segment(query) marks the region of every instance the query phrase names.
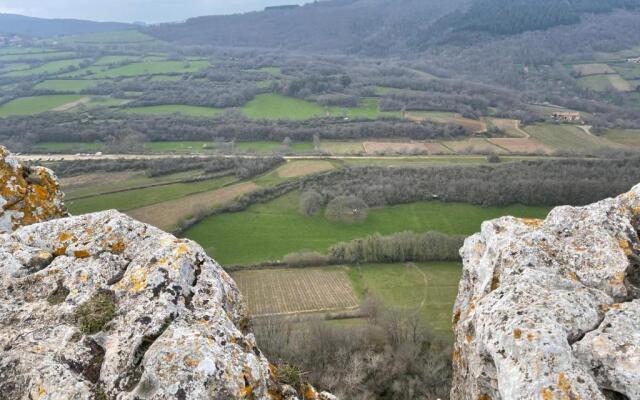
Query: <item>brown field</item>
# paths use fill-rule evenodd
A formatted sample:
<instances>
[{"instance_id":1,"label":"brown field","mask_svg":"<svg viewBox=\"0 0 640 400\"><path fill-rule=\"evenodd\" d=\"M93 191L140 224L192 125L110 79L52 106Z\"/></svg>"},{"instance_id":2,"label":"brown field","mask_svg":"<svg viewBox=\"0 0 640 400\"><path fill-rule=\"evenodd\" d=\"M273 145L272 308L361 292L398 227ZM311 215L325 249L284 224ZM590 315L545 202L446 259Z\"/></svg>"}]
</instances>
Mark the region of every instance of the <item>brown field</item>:
<instances>
[{"instance_id":1,"label":"brown field","mask_svg":"<svg viewBox=\"0 0 640 400\"><path fill-rule=\"evenodd\" d=\"M605 64L580 64L578 65L574 65L573 68L575 72L582 76L596 75L603 74L614 74L616 73L609 65Z\"/></svg>"},{"instance_id":2,"label":"brown field","mask_svg":"<svg viewBox=\"0 0 640 400\"><path fill-rule=\"evenodd\" d=\"M118 172L102 172L90 173L69 177L60 178L59 180L60 186L66 189L70 189L87 185L93 184L97 182L101 182L124 181L130 178L135 173L130 171L120 171Z\"/></svg>"},{"instance_id":3,"label":"brown field","mask_svg":"<svg viewBox=\"0 0 640 400\"><path fill-rule=\"evenodd\" d=\"M503 130L505 133L511 137L522 138L529 138L530 136L527 132L523 131L520 127L520 121L511 119L490 118L489 120L491 124L492 124L499 129Z\"/></svg>"},{"instance_id":4,"label":"brown field","mask_svg":"<svg viewBox=\"0 0 640 400\"><path fill-rule=\"evenodd\" d=\"M441 144L437 143L411 142L364 142L363 146L367 154L449 154L452 152Z\"/></svg>"},{"instance_id":5,"label":"brown field","mask_svg":"<svg viewBox=\"0 0 640 400\"><path fill-rule=\"evenodd\" d=\"M488 139L488 141L512 153L525 154L550 154L553 150L534 139L526 138L491 138L493 139Z\"/></svg>"},{"instance_id":6,"label":"brown field","mask_svg":"<svg viewBox=\"0 0 640 400\"><path fill-rule=\"evenodd\" d=\"M447 112L412 112L407 114L407 118L416 121L429 121L446 124L454 124L463 126L468 131L471 133L482 133L487 131L487 124L483 121L475 120L463 117L460 114Z\"/></svg>"},{"instance_id":7,"label":"brown field","mask_svg":"<svg viewBox=\"0 0 640 400\"><path fill-rule=\"evenodd\" d=\"M322 141L321 144L320 149L331 154L339 155L344 154L359 154L363 152L363 147L362 142L352 142L330 141Z\"/></svg>"},{"instance_id":8,"label":"brown field","mask_svg":"<svg viewBox=\"0 0 640 400\"><path fill-rule=\"evenodd\" d=\"M472 139L461 141L453 141L443 142L443 144L457 153L464 154L476 154L480 153L484 154L486 153L505 154L509 153L506 150L491 143L485 139L481 138L472 138Z\"/></svg>"},{"instance_id":9,"label":"brown field","mask_svg":"<svg viewBox=\"0 0 640 400\"><path fill-rule=\"evenodd\" d=\"M180 222L192 217L200 212L204 210L210 210L236 198L243 194L256 190L258 187L254 182L243 182L215 190L191 195L175 200L160 203L128 211L127 214L134 218L157 227L161 229L169 231L177 228Z\"/></svg>"},{"instance_id":10,"label":"brown field","mask_svg":"<svg viewBox=\"0 0 640 400\"><path fill-rule=\"evenodd\" d=\"M304 176L327 171L334 169L334 165L327 161L290 161L285 165L277 169L278 175L282 178L292 178Z\"/></svg>"},{"instance_id":11,"label":"brown field","mask_svg":"<svg viewBox=\"0 0 640 400\"><path fill-rule=\"evenodd\" d=\"M323 312L356 309L360 303L354 293L349 279L344 271L333 269L313 269L254 270L230 273L237 283L247 302L251 314L255 316L280 315L314 312Z\"/></svg>"}]
</instances>

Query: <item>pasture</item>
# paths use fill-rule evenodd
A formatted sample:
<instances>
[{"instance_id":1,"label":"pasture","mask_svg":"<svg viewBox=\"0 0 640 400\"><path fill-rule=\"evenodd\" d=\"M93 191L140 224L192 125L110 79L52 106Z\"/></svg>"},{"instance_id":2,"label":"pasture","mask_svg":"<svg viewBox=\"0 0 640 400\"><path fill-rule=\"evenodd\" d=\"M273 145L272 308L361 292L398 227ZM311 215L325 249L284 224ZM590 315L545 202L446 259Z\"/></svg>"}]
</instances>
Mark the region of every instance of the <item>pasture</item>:
<instances>
[{"instance_id":1,"label":"pasture","mask_svg":"<svg viewBox=\"0 0 640 400\"><path fill-rule=\"evenodd\" d=\"M123 31L117 31L107 32L91 33L68 36L59 39L64 42L95 44L105 44L138 43L155 41L155 39L147 35L135 30L127 30Z\"/></svg>"},{"instance_id":2,"label":"pasture","mask_svg":"<svg viewBox=\"0 0 640 400\"><path fill-rule=\"evenodd\" d=\"M14 71L7 74L4 76L11 77L20 77L32 75L49 75L58 73L63 71L69 68L77 68L85 59L70 59L66 60L53 61L34 68Z\"/></svg>"},{"instance_id":3,"label":"pasture","mask_svg":"<svg viewBox=\"0 0 640 400\"><path fill-rule=\"evenodd\" d=\"M440 143L418 142L382 142L376 141L374 142L364 142L363 147L366 154L449 154L452 152Z\"/></svg>"},{"instance_id":4,"label":"pasture","mask_svg":"<svg viewBox=\"0 0 640 400\"><path fill-rule=\"evenodd\" d=\"M583 77L578 79L578 84L584 88L599 92L611 91L626 92L633 90L631 84L625 80L620 75L614 74L609 74L605 75L594 75Z\"/></svg>"},{"instance_id":5,"label":"pasture","mask_svg":"<svg viewBox=\"0 0 640 400\"><path fill-rule=\"evenodd\" d=\"M187 73L196 72L208 66L208 61L143 61L129 64L95 73L92 77L98 79L103 79L123 77L132 77L146 75L163 75L177 73Z\"/></svg>"},{"instance_id":6,"label":"pasture","mask_svg":"<svg viewBox=\"0 0 640 400\"><path fill-rule=\"evenodd\" d=\"M64 92L79 92L83 90L88 89L97 85L101 82L97 80L71 80L73 79L65 80L57 79L55 80L47 80L38 84L33 88L41 90L48 90Z\"/></svg>"},{"instance_id":7,"label":"pasture","mask_svg":"<svg viewBox=\"0 0 640 400\"><path fill-rule=\"evenodd\" d=\"M434 262L432 263L377 264L367 264L360 266L348 266L348 273L354 288L361 297L366 293L380 300L385 306L402 309L418 313L424 323L436 332L447 335L451 335L451 323L453 306L457 295L459 281L462 274L462 268L459 263L451 262Z\"/></svg>"},{"instance_id":8,"label":"pasture","mask_svg":"<svg viewBox=\"0 0 640 400\"><path fill-rule=\"evenodd\" d=\"M294 314L316 312L328 312L350 310L358 307L359 301L353 289L345 268L317 268L238 271L231 274L243 294L249 308L250 313L254 316L289 315Z\"/></svg>"},{"instance_id":9,"label":"pasture","mask_svg":"<svg viewBox=\"0 0 640 400\"><path fill-rule=\"evenodd\" d=\"M557 150L592 150L610 147L614 147L615 144L605 139L586 132L583 128L573 125L538 124L526 127L526 131L530 133L532 138L536 139L548 147Z\"/></svg>"},{"instance_id":10,"label":"pasture","mask_svg":"<svg viewBox=\"0 0 640 400\"><path fill-rule=\"evenodd\" d=\"M362 223L350 225L331 221L325 218L324 213L311 217L303 216L299 211L299 192L293 192L267 203L254 205L242 212L225 214L206 218L186 232L185 236L198 242L206 249L209 254L224 264L248 264L260 262L281 260L286 254L303 250L326 252L330 246L338 242L361 238L376 232L387 234L409 230L417 232L438 231L449 234L470 234L479 230L482 221L505 215L536 218L547 216L548 209L543 207L510 206L505 208L475 206L468 204L433 202L425 202L370 209L368 219Z\"/></svg>"},{"instance_id":11,"label":"pasture","mask_svg":"<svg viewBox=\"0 0 640 400\"><path fill-rule=\"evenodd\" d=\"M115 193L103 194L91 197L67 201L66 204L72 214L82 214L109 209L117 209L120 211L125 211L163 202L180 199L191 194L214 190L235 181L235 177L226 177L218 178L196 182L182 183L174 183L161 186L129 190Z\"/></svg>"},{"instance_id":12,"label":"pasture","mask_svg":"<svg viewBox=\"0 0 640 400\"><path fill-rule=\"evenodd\" d=\"M223 112L222 109L208 107L204 107L185 105L161 105L157 106L136 107L126 108L122 109L127 112L146 114L179 114L196 117L211 117Z\"/></svg>"},{"instance_id":13,"label":"pasture","mask_svg":"<svg viewBox=\"0 0 640 400\"><path fill-rule=\"evenodd\" d=\"M483 121L466 118L457 113L450 112L428 111L413 111L407 114L407 118L418 121L429 121L437 123L452 124L460 125L461 126L471 133L479 133L487 131L487 124Z\"/></svg>"},{"instance_id":14,"label":"pasture","mask_svg":"<svg viewBox=\"0 0 640 400\"><path fill-rule=\"evenodd\" d=\"M83 97L79 95L49 95L47 96L36 96L19 98L6 103L0 107L0 117L15 116L33 115L53 110L64 105L78 101Z\"/></svg>"},{"instance_id":15,"label":"pasture","mask_svg":"<svg viewBox=\"0 0 640 400\"><path fill-rule=\"evenodd\" d=\"M257 96L242 108L242 112L248 117L254 119L279 119L302 120L325 116L325 111L323 107L318 104L298 99L271 93L269 94L262 94Z\"/></svg>"},{"instance_id":16,"label":"pasture","mask_svg":"<svg viewBox=\"0 0 640 400\"><path fill-rule=\"evenodd\" d=\"M0 62L27 61L34 61L43 62L49 60L72 58L76 56L76 53L72 52L46 51L41 52L16 53L5 55L0 55Z\"/></svg>"},{"instance_id":17,"label":"pasture","mask_svg":"<svg viewBox=\"0 0 640 400\"><path fill-rule=\"evenodd\" d=\"M625 146L632 147L640 147L640 130L629 130L615 129L611 129L606 132L604 137L608 140L615 143Z\"/></svg>"},{"instance_id":18,"label":"pasture","mask_svg":"<svg viewBox=\"0 0 640 400\"><path fill-rule=\"evenodd\" d=\"M585 76L607 74L615 74L616 72L609 65L605 64L599 64L582 64L574 65L573 68L574 71L581 76Z\"/></svg>"},{"instance_id":19,"label":"pasture","mask_svg":"<svg viewBox=\"0 0 640 400\"><path fill-rule=\"evenodd\" d=\"M528 138L492 138L487 141L511 153L522 154L549 154L554 150L534 139Z\"/></svg>"},{"instance_id":20,"label":"pasture","mask_svg":"<svg viewBox=\"0 0 640 400\"><path fill-rule=\"evenodd\" d=\"M461 154L507 154L508 151L494 144L483 138L471 138L471 139L455 141L447 141L442 143L442 144L456 153Z\"/></svg>"}]
</instances>

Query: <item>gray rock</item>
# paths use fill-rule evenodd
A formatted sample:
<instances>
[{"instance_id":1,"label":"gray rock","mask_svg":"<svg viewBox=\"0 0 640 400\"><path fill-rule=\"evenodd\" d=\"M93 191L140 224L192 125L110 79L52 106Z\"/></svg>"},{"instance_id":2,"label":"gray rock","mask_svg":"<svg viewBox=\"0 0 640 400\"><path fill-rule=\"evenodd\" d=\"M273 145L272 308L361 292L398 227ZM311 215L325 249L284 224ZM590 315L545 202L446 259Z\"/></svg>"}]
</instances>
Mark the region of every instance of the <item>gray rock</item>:
<instances>
[{"instance_id":1,"label":"gray rock","mask_svg":"<svg viewBox=\"0 0 640 400\"><path fill-rule=\"evenodd\" d=\"M451 399L515 400L522 399L605 399L609 396L623 395L631 399L640 399L640 330L638 314L638 303L640 282L637 263L639 251L640 185L626 194L582 208L560 207L552 211L545 221L519 219L508 217L486 222L482 226L481 232L467 239L461 253L465 265L454 310L454 379Z\"/></svg>"},{"instance_id":2,"label":"gray rock","mask_svg":"<svg viewBox=\"0 0 640 400\"><path fill-rule=\"evenodd\" d=\"M233 280L193 242L182 240L114 211L100 213L34 224L0 236L0 397L10 399L226 399L244 398L268 399L278 392L270 376L268 361L259 350L249 329L247 310Z\"/></svg>"}]
</instances>

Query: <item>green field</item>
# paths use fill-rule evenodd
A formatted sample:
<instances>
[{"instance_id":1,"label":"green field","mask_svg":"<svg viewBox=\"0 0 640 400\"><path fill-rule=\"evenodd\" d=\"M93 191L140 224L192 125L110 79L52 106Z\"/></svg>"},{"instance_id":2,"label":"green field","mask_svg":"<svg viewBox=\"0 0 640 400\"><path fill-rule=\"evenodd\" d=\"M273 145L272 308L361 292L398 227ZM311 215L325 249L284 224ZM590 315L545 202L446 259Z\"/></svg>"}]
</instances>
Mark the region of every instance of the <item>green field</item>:
<instances>
[{"instance_id":1,"label":"green field","mask_svg":"<svg viewBox=\"0 0 640 400\"><path fill-rule=\"evenodd\" d=\"M98 59L93 65L100 66L107 66L121 63L126 62L134 62L139 60L139 57L134 56L120 55L113 55L109 56L104 56Z\"/></svg>"},{"instance_id":2,"label":"green field","mask_svg":"<svg viewBox=\"0 0 640 400\"><path fill-rule=\"evenodd\" d=\"M47 80L38 84L34 87L35 89L48 90L70 92L79 92L97 85L102 81L94 80Z\"/></svg>"},{"instance_id":3,"label":"green field","mask_svg":"<svg viewBox=\"0 0 640 400\"><path fill-rule=\"evenodd\" d=\"M31 60L44 61L52 59L59 59L72 58L76 56L76 53L70 52L65 52L49 51L51 52L30 53L18 54L4 55L0 56L0 62L8 62L26 60Z\"/></svg>"},{"instance_id":4,"label":"green field","mask_svg":"<svg viewBox=\"0 0 640 400\"><path fill-rule=\"evenodd\" d=\"M303 120L317 117L321 117L325 115L324 107L320 106L319 104L276 94L262 94L257 96L243 107L242 110L247 117L255 119L280 119Z\"/></svg>"},{"instance_id":5,"label":"green field","mask_svg":"<svg viewBox=\"0 0 640 400\"><path fill-rule=\"evenodd\" d=\"M152 83L153 82L172 81L181 81L183 77L180 75L156 75L151 78Z\"/></svg>"},{"instance_id":6,"label":"green field","mask_svg":"<svg viewBox=\"0 0 640 400\"><path fill-rule=\"evenodd\" d=\"M129 77L148 75L160 75L176 73L190 73L199 71L209 65L207 61L146 61L142 62L134 63L104 71L98 72L91 77L101 79L106 78Z\"/></svg>"},{"instance_id":7,"label":"green field","mask_svg":"<svg viewBox=\"0 0 640 400\"><path fill-rule=\"evenodd\" d=\"M172 114L177 113L190 116L199 117L211 117L221 113L225 110L222 109L185 105L161 105L157 106L133 107L124 109L124 111L143 114Z\"/></svg>"},{"instance_id":8,"label":"green field","mask_svg":"<svg viewBox=\"0 0 640 400\"><path fill-rule=\"evenodd\" d=\"M610 91L608 90L619 91L631 91L631 85L620 76L612 74L607 75L595 75L583 77L578 79L578 84L584 88L599 92Z\"/></svg>"},{"instance_id":9,"label":"green field","mask_svg":"<svg viewBox=\"0 0 640 400\"><path fill-rule=\"evenodd\" d=\"M365 292L379 299L388 307L399 308L420 313L423 321L434 331L451 335L451 324L452 312L462 271L461 265L457 263L437 262L439 263L375 264L348 267L348 275L357 294L362 298Z\"/></svg>"},{"instance_id":10,"label":"green field","mask_svg":"<svg viewBox=\"0 0 640 400\"><path fill-rule=\"evenodd\" d=\"M427 202L372 209L365 223L350 225L332 222L326 219L323 214L313 217L306 217L298 212L299 192L293 192L266 204L254 205L244 212L227 214L207 218L186 232L185 236L198 242L215 258L223 264L243 264L278 260L288 253L304 250L312 250L324 252L334 243L363 237L376 232L387 234L408 230L419 232L434 230L449 234L470 234L479 230L482 221L504 215L515 215L523 217L545 217L549 208L539 207L513 206L502 208L487 208L466 204L434 202Z\"/></svg>"},{"instance_id":11,"label":"green field","mask_svg":"<svg viewBox=\"0 0 640 400\"><path fill-rule=\"evenodd\" d=\"M360 107L330 107L326 108L317 103L271 93L258 95L255 99L246 104L242 109L245 115L254 119L279 119L302 120L329 116L336 118L340 117L376 119L381 116L392 116L399 117L401 113L395 112L379 112L379 99L369 98L362 99Z\"/></svg>"},{"instance_id":12,"label":"green field","mask_svg":"<svg viewBox=\"0 0 640 400\"><path fill-rule=\"evenodd\" d=\"M611 141L625 146L636 147L640 147L640 130L630 130L614 129L610 129L605 133L605 138Z\"/></svg>"},{"instance_id":13,"label":"green field","mask_svg":"<svg viewBox=\"0 0 640 400\"><path fill-rule=\"evenodd\" d=\"M526 127L525 130L534 138L553 149L562 150L578 150L582 149L589 150L604 148L613 146L614 144L600 137L587 133L582 129L574 125L569 125L540 124Z\"/></svg>"},{"instance_id":14,"label":"green field","mask_svg":"<svg viewBox=\"0 0 640 400\"><path fill-rule=\"evenodd\" d=\"M61 142L42 142L36 144L34 147L39 151L45 152L62 153L93 153L101 151L104 151L105 147L104 143L98 142L85 143L81 142L69 142L65 143Z\"/></svg>"},{"instance_id":15,"label":"green field","mask_svg":"<svg viewBox=\"0 0 640 400\"><path fill-rule=\"evenodd\" d=\"M134 209L149 205L181 198L187 195L216 189L235 181L235 177L230 176L197 182L187 183L179 183L149 188L129 190L122 192L107 194L75 200L67 201L66 204L72 214L81 214L109 209L117 209L121 211Z\"/></svg>"},{"instance_id":16,"label":"green field","mask_svg":"<svg viewBox=\"0 0 640 400\"><path fill-rule=\"evenodd\" d=\"M14 116L29 115L33 115L52 110L58 107L81 99L84 96L76 95L51 95L49 96L38 96L18 98L0 106L0 117Z\"/></svg>"},{"instance_id":17,"label":"green field","mask_svg":"<svg viewBox=\"0 0 640 400\"><path fill-rule=\"evenodd\" d=\"M54 61L47 63L35 68L23 70L14 71L5 75L5 76L10 77L18 77L34 75L49 74L54 74L62 71L68 68L73 67L78 67L85 59L71 59L67 60Z\"/></svg>"}]
</instances>

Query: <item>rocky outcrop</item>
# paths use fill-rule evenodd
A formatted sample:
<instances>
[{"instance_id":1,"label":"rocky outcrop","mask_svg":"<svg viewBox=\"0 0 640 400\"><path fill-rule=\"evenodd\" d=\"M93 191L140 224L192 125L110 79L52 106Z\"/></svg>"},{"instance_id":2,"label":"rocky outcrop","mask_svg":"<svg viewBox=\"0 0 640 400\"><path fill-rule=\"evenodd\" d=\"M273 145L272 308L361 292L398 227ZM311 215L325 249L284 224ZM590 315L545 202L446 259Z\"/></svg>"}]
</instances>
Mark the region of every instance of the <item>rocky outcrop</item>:
<instances>
[{"instance_id":1,"label":"rocky outcrop","mask_svg":"<svg viewBox=\"0 0 640 400\"><path fill-rule=\"evenodd\" d=\"M63 204L63 195L53 172L43 167L26 167L21 165L15 157L10 154L6 148L0 146L0 233L12 232L17 227L66 216L66 210Z\"/></svg>"},{"instance_id":2,"label":"rocky outcrop","mask_svg":"<svg viewBox=\"0 0 640 400\"><path fill-rule=\"evenodd\" d=\"M195 243L180 239L114 211L65 218L23 226L10 233L0 233L0 399L98 400L169 399L255 399L298 400L296 389L276 383L278 374L259 349L250 328L247 310L235 284L228 274ZM23 171L11 158L5 158L4 163L17 172L5 181L18 188L25 183ZM310 385L298 388L302 398L312 400L331 400L336 398L326 393L317 393ZM43 196L37 198L43 210L62 210L57 196ZM14 219L11 229L19 222L32 222L57 215L58 211L40 214L32 220ZM29 196L15 195L25 204L35 204L24 199ZM26 192L41 190L25 184ZM45 199L52 199L54 204L46 204Z\"/></svg>"},{"instance_id":3,"label":"rocky outcrop","mask_svg":"<svg viewBox=\"0 0 640 400\"><path fill-rule=\"evenodd\" d=\"M481 233L468 238L461 252L465 265L453 317L455 333L453 399L513 400L524 399L640 399L640 246L638 231L640 224L640 185L626 194L582 208L562 207L554 209L545 220L526 220L509 217L483 223Z\"/></svg>"}]
</instances>

